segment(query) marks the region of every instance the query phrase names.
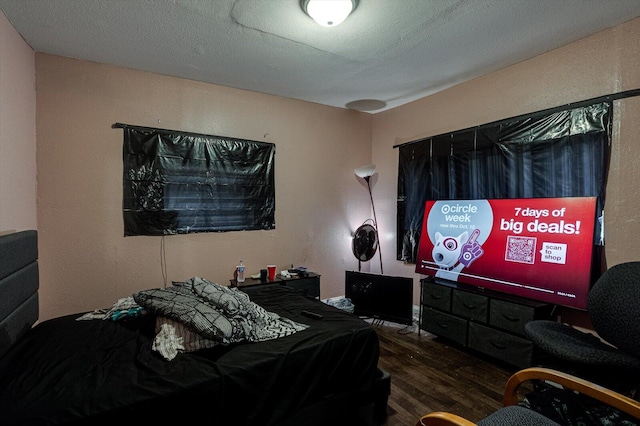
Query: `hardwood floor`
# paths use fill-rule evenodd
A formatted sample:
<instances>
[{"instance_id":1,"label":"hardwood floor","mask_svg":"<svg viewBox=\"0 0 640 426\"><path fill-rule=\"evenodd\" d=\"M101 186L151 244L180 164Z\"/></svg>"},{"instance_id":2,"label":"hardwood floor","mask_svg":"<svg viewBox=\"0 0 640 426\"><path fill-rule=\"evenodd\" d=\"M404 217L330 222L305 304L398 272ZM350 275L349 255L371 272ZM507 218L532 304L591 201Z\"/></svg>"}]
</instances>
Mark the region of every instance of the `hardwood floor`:
<instances>
[{"instance_id":1,"label":"hardwood floor","mask_svg":"<svg viewBox=\"0 0 640 426\"><path fill-rule=\"evenodd\" d=\"M386 426L413 426L422 415L435 411L446 411L457 414L469 420L476 422L502 406L502 393L507 379L516 369L485 358L480 358L424 331L418 335L417 326L407 327L393 323L384 323L372 322L380 340L380 355L379 366L391 374L391 392L388 402Z\"/></svg>"}]
</instances>

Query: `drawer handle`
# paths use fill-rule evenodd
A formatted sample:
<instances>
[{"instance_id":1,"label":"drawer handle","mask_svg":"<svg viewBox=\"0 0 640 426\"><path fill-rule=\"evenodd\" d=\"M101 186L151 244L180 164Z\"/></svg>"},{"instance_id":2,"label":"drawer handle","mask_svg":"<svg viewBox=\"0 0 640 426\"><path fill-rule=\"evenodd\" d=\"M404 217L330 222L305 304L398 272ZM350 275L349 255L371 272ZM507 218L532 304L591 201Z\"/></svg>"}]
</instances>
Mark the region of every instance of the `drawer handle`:
<instances>
[{"instance_id":1,"label":"drawer handle","mask_svg":"<svg viewBox=\"0 0 640 426\"><path fill-rule=\"evenodd\" d=\"M429 294L429 296L432 298L430 299L439 300L443 297L437 295Z\"/></svg>"},{"instance_id":2,"label":"drawer handle","mask_svg":"<svg viewBox=\"0 0 640 426\"><path fill-rule=\"evenodd\" d=\"M437 324L440 328L444 329L448 329L448 325L446 324L439 323Z\"/></svg>"},{"instance_id":3,"label":"drawer handle","mask_svg":"<svg viewBox=\"0 0 640 426\"><path fill-rule=\"evenodd\" d=\"M516 322L520 321L520 318L516 317L506 316L508 315L502 314L502 317L507 320L512 322Z\"/></svg>"},{"instance_id":4,"label":"drawer handle","mask_svg":"<svg viewBox=\"0 0 640 426\"><path fill-rule=\"evenodd\" d=\"M478 307L474 305L469 305L465 303L463 303L463 306L467 309L472 310L474 310Z\"/></svg>"},{"instance_id":5,"label":"drawer handle","mask_svg":"<svg viewBox=\"0 0 640 426\"><path fill-rule=\"evenodd\" d=\"M492 341L489 341L491 345L498 349L502 350L506 349L507 346L502 344L497 343Z\"/></svg>"}]
</instances>

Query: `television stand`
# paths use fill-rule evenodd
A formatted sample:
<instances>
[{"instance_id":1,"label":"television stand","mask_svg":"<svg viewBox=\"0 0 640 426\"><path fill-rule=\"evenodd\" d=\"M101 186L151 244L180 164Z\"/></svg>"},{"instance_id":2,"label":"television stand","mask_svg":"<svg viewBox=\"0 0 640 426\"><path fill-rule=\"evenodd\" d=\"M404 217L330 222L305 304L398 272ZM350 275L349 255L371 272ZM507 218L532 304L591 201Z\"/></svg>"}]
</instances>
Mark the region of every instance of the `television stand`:
<instances>
[{"instance_id":1,"label":"television stand","mask_svg":"<svg viewBox=\"0 0 640 426\"><path fill-rule=\"evenodd\" d=\"M533 343L525 337L524 326L528 321L542 319L552 319L553 305L545 303L466 285L456 282L429 277L420 280L420 295L419 330L424 330L463 347L520 368L531 367L533 360Z\"/></svg>"}]
</instances>

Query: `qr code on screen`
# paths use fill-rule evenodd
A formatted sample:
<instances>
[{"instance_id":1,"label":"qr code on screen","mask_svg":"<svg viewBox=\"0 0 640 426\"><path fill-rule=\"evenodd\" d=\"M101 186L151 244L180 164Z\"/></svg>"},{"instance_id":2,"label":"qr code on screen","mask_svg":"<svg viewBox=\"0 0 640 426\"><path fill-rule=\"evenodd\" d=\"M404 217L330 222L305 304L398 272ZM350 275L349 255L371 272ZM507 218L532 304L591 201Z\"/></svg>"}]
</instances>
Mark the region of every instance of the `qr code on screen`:
<instances>
[{"instance_id":1,"label":"qr code on screen","mask_svg":"<svg viewBox=\"0 0 640 426\"><path fill-rule=\"evenodd\" d=\"M505 259L507 261L531 264L535 264L535 253L537 238L531 237L508 236L506 248Z\"/></svg>"}]
</instances>

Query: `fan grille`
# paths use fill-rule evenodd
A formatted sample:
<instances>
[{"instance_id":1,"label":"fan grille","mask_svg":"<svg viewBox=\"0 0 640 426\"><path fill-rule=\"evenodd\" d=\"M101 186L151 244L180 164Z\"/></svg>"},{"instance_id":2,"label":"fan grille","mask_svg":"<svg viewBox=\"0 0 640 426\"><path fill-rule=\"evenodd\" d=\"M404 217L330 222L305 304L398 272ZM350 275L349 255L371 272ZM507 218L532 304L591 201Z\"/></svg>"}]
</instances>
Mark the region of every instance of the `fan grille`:
<instances>
[{"instance_id":1,"label":"fan grille","mask_svg":"<svg viewBox=\"0 0 640 426\"><path fill-rule=\"evenodd\" d=\"M378 248L378 236L375 228L369 224L363 224L355 232L353 237L352 246L353 253L356 258L361 261L368 261L374 256Z\"/></svg>"}]
</instances>

